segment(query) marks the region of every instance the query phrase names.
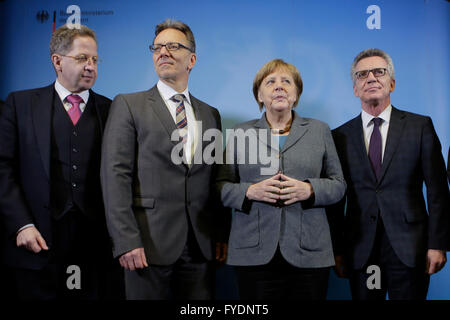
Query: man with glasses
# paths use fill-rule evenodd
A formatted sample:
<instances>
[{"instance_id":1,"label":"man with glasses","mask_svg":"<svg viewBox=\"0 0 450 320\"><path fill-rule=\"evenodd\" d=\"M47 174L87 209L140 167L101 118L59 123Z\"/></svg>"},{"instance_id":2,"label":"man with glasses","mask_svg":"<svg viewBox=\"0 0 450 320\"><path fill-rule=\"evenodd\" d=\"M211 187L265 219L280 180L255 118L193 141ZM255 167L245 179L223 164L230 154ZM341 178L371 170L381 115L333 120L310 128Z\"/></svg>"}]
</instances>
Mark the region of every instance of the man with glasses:
<instances>
[{"instance_id":1,"label":"man with glasses","mask_svg":"<svg viewBox=\"0 0 450 320\"><path fill-rule=\"evenodd\" d=\"M201 138L207 129L221 129L220 115L217 110L192 96L188 88L189 75L196 62L195 41L191 29L184 23L168 19L156 26L154 42L150 46L155 70L159 78L158 83L148 91L115 96L105 131L102 154L102 184L107 216L108 229L113 239L114 254L125 269L125 283L127 299L212 299L212 287L214 279L214 272L211 259L224 260L225 244L217 245L217 254L213 239L218 236L213 230L213 220L220 216L218 201L213 201L212 194L216 165L193 161L195 155L202 155L206 145Z\"/></svg>"},{"instance_id":2,"label":"man with glasses","mask_svg":"<svg viewBox=\"0 0 450 320\"><path fill-rule=\"evenodd\" d=\"M336 242L337 264L337 274L349 276L353 299L361 300L385 299L387 292L390 299L426 299L430 275L442 269L446 262L446 252L449 248L449 229L448 186L445 177L445 166L439 141L430 118L400 110L391 105L390 94L395 88L394 68L391 57L380 49L367 49L356 55L351 68L351 74L355 96L360 98L362 110L361 114L333 131L333 135L348 187L346 196L330 213L331 224L340 226L339 219L343 219L346 199L346 213L344 227L344 242ZM427 189L427 209L422 192L424 181ZM346 261L344 269L341 261Z\"/></svg>"},{"instance_id":3,"label":"man with glasses","mask_svg":"<svg viewBox=\"0 0 450 320\"><path fill-rule=\"evenodd\" d=\"M107 297L120 288L120 274L114 279L108 278L114 267L110 242L106 227L100 180L101 139L111 100L90 90L96 81L98 59L96 34L85 25L75 30L63 25L53 33L50 43L51 60L56 74L56 81L47 87L10 93L0 118L0 208L6 233L3 259L12 269L13 278L19 299L97 299Z\"/></svg>"}]
</instances>

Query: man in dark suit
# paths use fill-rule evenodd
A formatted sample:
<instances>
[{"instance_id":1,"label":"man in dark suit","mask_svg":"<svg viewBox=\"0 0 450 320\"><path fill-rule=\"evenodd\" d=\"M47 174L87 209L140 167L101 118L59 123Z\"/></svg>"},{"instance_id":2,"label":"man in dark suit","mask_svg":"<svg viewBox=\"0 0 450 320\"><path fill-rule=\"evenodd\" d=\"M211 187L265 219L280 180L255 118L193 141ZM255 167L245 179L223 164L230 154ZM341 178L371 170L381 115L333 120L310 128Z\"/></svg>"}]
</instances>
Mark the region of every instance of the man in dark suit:
<instances>
[{"instance_id":1,"label":"man in dark suit","mask_svg":"<svg viewBox=\"0 0 450 320\"><path fill-rule=\"evenodd\" d=\"M19 299L48 299L71 298L96 299L104 297L111 292L110 283L106 278L113 267L110 243L106 227L100 182L101 139L111 100L90 90L96 81L98 56L96 34L85 26L73 30L63 25L55 31L50 42L51 60L57 76L56 81L47 87L15 92L9 95L0 119L0 208L7 236L3 241L4 248L3 259L13 269L13 278Z\"/></svg>"},{"instance_id":2,"label":"man in dark suit","mask_svg":"<svg viewBox=\"0 0 450 320\"><path fill-rule=\"evenodd\" d=\"M2 301L7 300L15 299L15 295L13 287L11 283L11 278L9 268L5 265L3 261L0 260L0 283L3 285L0 285L0 298ZM5 229L4 231L3 222L0 218L0 239L4 238ZM4 107L5 102L2 100L0 100L0 118ZM0 245L0 257L3 249ZM0 209L0 217L1 215L1 207Z\"/></svg>"},{"instance_id":3,"label":"man in dark suit","mask_svg":"<svg viewBox=\"0 0 450 320\"><path fill-rule=\"evenodd\" d=\"M397 109L390 104L390 94L395 88L394 67L390 56L380 49L368 49L360 53L354 60L351 70L354 93L361 101L362 113L332 132L347 184L345 227L345 260L350 280L353 299L385 299L387 291L390 299L426 299L430 275L442 269L445 265L450 233L449 229L448 186L445 177L445 165L441 151L441 146L430 118ZM334 209L333 215L344 214L345 199ZM427 209L422 192L424 181L427 189ZM372 271L371 264L379 267L381 279L377 281L378 271ZM340 271L342 258L338 256L336 260Z\"/></svg>"},{"instance_id":4,"label":"man in dark suit","mask_svg":"<svg viewBox=\"0 0 450 320\"><path fill-rule=\"evenodd\" d=\"M180 21L167 20L156 26L155 37L151 47L155 70L159 78L157 85L147 91L115 96L105 131L102 153L102 182L107 218L108 229L113 239L114 254L125 269L125 283L127 299L211 299L214 272L211 261L214 257L214 242L213 219L219 215L218 203L213 203L212 194L216 165L194 160L201 158L207 144L201 138L207 129L221 129L220 115L217 110L192 96L187 88L189 75L196 62L194 37L189 27ZM223 259L223 255L218 254L218 258Z\"/></svg>"},{"instance_id":5,"label":"man in dark suit","mask_svg":"<svg viewBox=\"0 0 450 320\"><path fill-rule=\"evenodd\" d=\"M450 181L450 148L449 146L448 154L447 169L447 173L449 183Z\"/></svg>"}]
</instances>

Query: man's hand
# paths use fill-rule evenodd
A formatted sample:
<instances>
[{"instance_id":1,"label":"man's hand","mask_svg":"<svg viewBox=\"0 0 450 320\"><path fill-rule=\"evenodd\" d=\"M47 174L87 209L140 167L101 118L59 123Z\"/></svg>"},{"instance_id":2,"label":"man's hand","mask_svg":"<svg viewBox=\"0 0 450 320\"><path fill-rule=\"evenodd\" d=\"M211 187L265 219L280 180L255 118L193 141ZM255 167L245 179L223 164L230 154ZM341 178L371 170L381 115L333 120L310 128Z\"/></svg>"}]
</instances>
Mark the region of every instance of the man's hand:
<instances>
[{"instance_id":1,"label":"man's hand","mask_svg":"<svg viewBox=\"0 0 450 320\"><path fill-rule=\"evenodd\" d=\"M281 174L277 174L277 175L254 184L249 187L246 193L247 198L251 200L263 201L271 203L275 203L279 198L280 186L280 182Z\"/></svg>"},{"instance_id":2,"label":"man's hand","mask_svg":"<svg viewBox=\"0 0 450 320\"><path fill-rule=\"evenodd\" d=\"M311 184L306 182L300 181L281 174L281 180L282 178L281 186L282 188L280 192L281 194L280 199L285 200L284 204L289 205L295 202L300 201L306 200L310 198L314 192Z\"/></svg>"},{"instance_id":3,"label":"man's hand","mask_svg":"<svg viewBox=\"0 0 450 320\"><path fill-rule=\"evenodd\" d=\"M144 250L144 248L136 248L120 256L119 261L121 266L127 270L133 271L136 269L141 269L147 267L148 267Z\"/></svg>"},{"instance_id":4,"label":"man's hand","mask_svg":"<svg viewBox=\"0 0 450 320\"><path fill-rule=\"evenodd\" d=\"M426 263L426 272L431 275L432 274L439 272L445 265L447 260L446 256L446 252L442 250L430 249L429 248L427 252Z\"/></svg>"},{"instance_id":5,"label":"man's hand","mask_svg":"<svg viewBox=\"0 0 450 320\"><path fill-rule=\"evenodd\" d=\"M19 247L24 247L32 252L37 253L43 250L49 250L44 239L39 232L35 226L31 226L22 230L17 234L16 241L16 245Z\"/></svg>"},{"instance_id":6,"label":"man's hand","mask_svg":"<svg viewBox=\"0 0 450 320\"><path fill-rule=\"evenodd\" d=\"M227 255L227 250L228 248L227 243L223 242L217 242L216 245L216 258L215 256L217 262L221 263L225 262Z\"/></svg>"},{"instance_id":7,"label":"man's hand","mask_svg":"<svg viewBox=\"0 0 450 320\"><path fill-rule=\"evenodd\" d=\"M348 272L345 261L344 256L338 255L336 255L335 258L335 265L333 268L335 272L339 278L348 278Z\"/></svg>"}]
</instances>

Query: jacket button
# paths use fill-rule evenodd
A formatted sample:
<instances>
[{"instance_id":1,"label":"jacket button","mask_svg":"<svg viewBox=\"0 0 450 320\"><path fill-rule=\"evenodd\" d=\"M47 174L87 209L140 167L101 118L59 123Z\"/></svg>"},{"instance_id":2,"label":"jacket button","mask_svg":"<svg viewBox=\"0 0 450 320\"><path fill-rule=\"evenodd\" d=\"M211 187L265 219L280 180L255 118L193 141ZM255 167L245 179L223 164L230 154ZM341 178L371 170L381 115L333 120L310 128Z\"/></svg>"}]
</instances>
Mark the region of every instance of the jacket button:
<instances>
[{"instance_id":1,"label":"jacket button","mask_svg":"<svg viewBox=\"0 0 450 320\"><path fill-rule=\"evenodd\" d=\"M370 217L372 221L375 221L377 218L377 216L372 216Z\"/></svg>"}]
</instances>

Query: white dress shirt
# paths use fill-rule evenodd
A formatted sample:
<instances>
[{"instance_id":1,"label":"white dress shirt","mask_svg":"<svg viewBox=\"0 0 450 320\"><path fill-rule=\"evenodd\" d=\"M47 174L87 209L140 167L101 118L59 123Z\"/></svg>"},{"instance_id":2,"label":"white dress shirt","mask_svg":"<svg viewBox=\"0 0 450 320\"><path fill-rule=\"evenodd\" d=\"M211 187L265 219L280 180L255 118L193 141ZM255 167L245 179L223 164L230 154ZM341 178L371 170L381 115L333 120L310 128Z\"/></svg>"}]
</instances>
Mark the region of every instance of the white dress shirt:
<instances>
[{"instance_id":1,"label":"white dress shirt","mask_svg":"<svg viewBox=\"0 0 450 320\"><path fill-rule=\"evenodd\" d=\"M72 104L71 104L66 100L67 96L71 95L72 93L60 84L58 80L56 80L55 83L55 89L58 94L58 95L66 110L67 112L72 106ZM86 90L79 93L74 94L80 96L83 100L84 101L80 103L80 105L81 112L84 112L89 96L89 90Z\"/></svg>"},{"instance_id":2,"label":"white dress shirt","mask_svg":"<svg viewBox=\"0 0 450 320\"><path fill-rule=\"evenodd\" d=\"M379 128L381 136L382 142L382 160L383 162L385 148L386 144L388 130L389 128L392 107L390 104L377 118L383 119L382 123L381 123ZM365 111L363 109L361 114L364 138L366 149L367 154L369 150L370 138L373 131L374 124L371 119L376 118Z\"/></svg>"},{"instance_id":3,"label":"white dress shirt","mask_svg":"<svg viewBox=\"0 0 450 320\"><path fill-rule=\"evenodd\" d=\"M188 87L182 92L178 92L160 80L159 80L157 84L157 88L167 107L175 123L176 123L176 109L178 104L170 99L177 94L183 94L185 97L184 103L187 121L187 138L184 153L185 151L186 160L189 164L191 163L195 148L196 148L198 139L196 139L197 131L196 120L195 116L190 99Z\"/></svg>"}]
</instances>

